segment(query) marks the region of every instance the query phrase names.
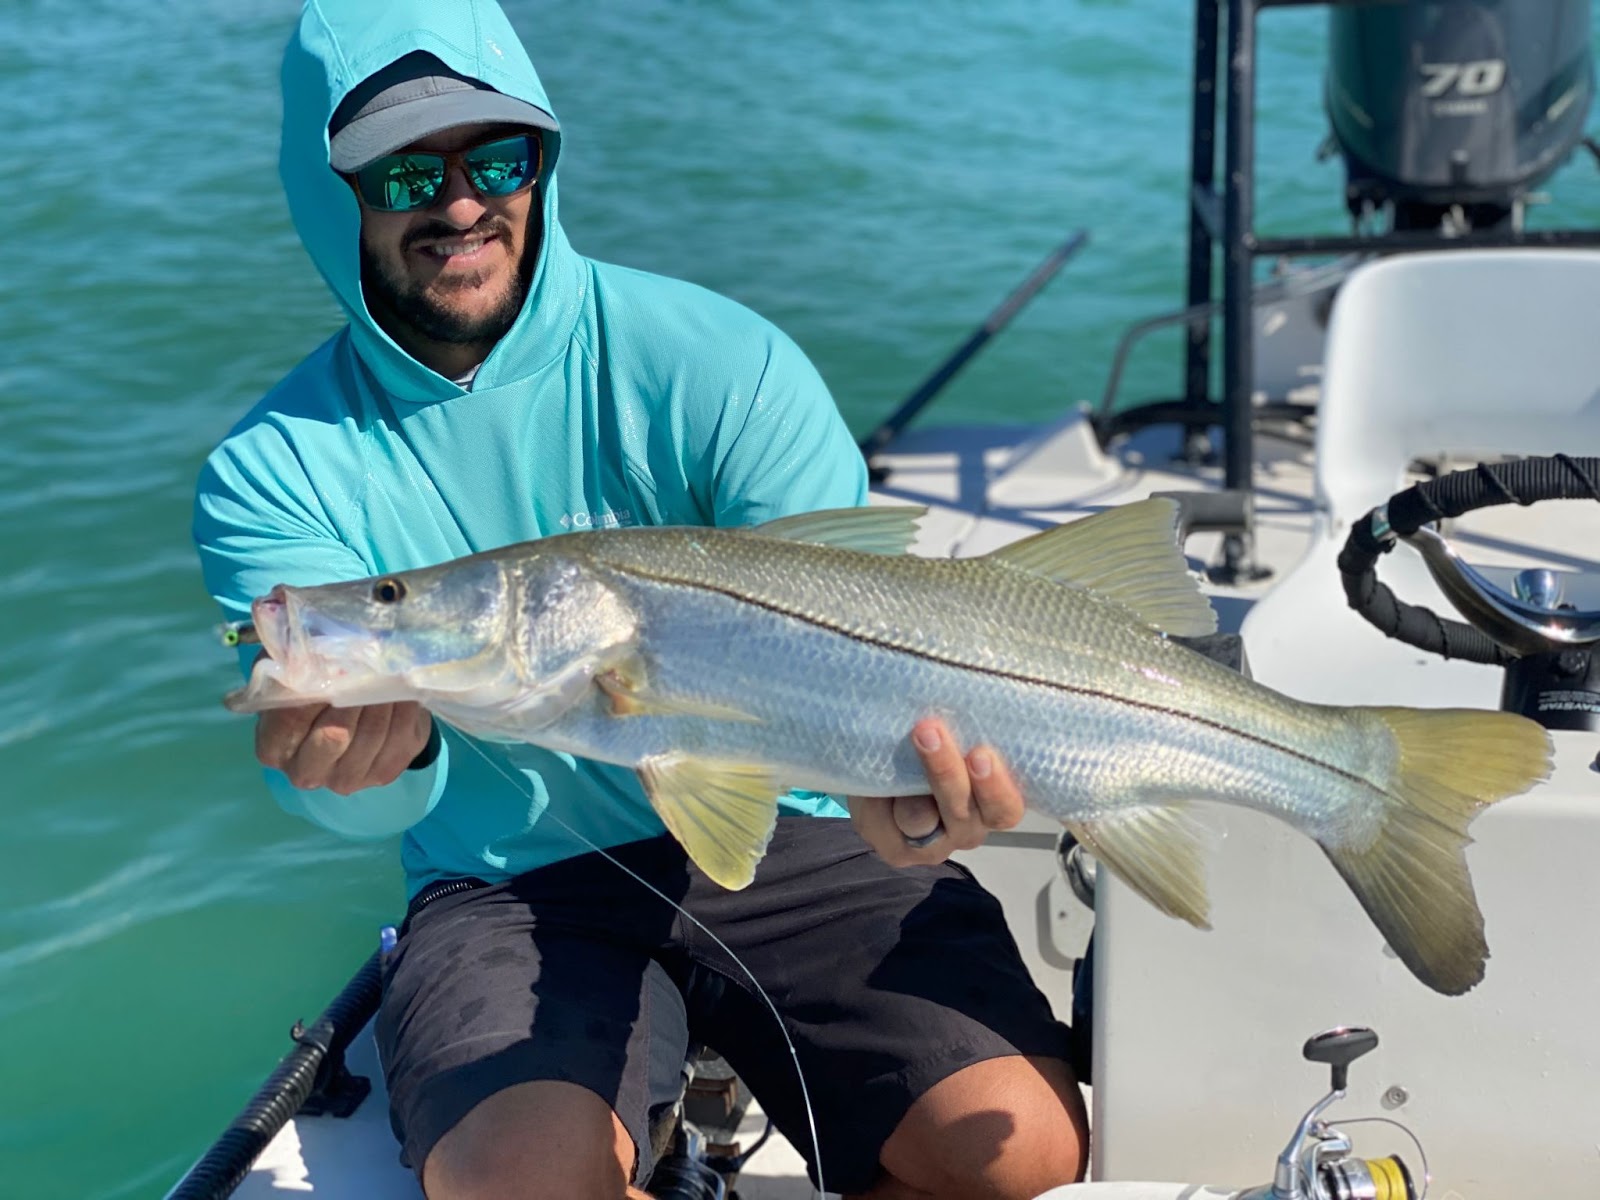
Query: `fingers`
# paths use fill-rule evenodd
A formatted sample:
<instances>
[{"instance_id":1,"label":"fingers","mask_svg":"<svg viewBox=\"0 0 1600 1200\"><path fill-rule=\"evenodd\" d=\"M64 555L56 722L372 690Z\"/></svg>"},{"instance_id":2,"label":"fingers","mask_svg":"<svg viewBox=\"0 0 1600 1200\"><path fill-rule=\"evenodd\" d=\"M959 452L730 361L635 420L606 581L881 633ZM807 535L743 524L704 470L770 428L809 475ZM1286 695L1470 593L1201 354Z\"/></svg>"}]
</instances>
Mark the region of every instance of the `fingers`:
<instances>
[{"instance_id":1,"label":"fingers","mask_svg":"<svg viewBox=\"0 0 1600 1200\"><path fill-rule=\"evenodd\" d=\"M328 788L342 795L395 781L426 744L432 718L414 702L346 708L319 705L273 710L259 714L256 736L257 758L266 766L283 771L293 786L302 789Z\"/></svg>"},{"instance_id":2,"label":"fingers","mask_svg":"<svg viewBox=\"0 0 1600 1200\"><path fill-rule=\"evenodd\" d=\"M936 799L931 795L916 795L889 798L889 806L893 820L904 840L914 846L927 845L938 838L944 836L943 820Z\"/></svg>"},{"instance_id":3,"label":"fingers","mask_svg":"<svg viewBox=\"0 0 1600 1200\"><path fill-rule=\"evenodd\" d=\"M388 736L394 706L386 704L361 707L353 710L356 720L347 744L330 765L324 786L342 795L347 795L367 785L371 769Z\"/></svg>"},{"instance_id":4,"label":"fingers","mask_svg":"<svg viewBox=\"0 0 1600 1200\"><path fill-rule=\"evenodd\" d=\"M361 714L361 709L324 707L315 717L302 740L282 768L294 786L303 789L313 789L328 786L333 769L352 742Z\"/></svg>"},{"instance_id":5,"label":"fingers","mask_svg":"<svg viewBox=\"0 0 1600 1200\"><path fill-rule=\"evenodd\" d=\"M921 762L947 834L957 848L965 849L980 844L983 834L982 825L974 809L970 774L959 747L942 720L931 718L918 722L913 728L911 738Z\"/></svg>"},{"instance_id":6,"label":"fingers","mask_svg":"<svg viewBox=\"0 0 1600 1200\"><path fill-rule=\"evenodd\" d=\"M971 849L982 843L991 830L1011 828L1020 822L1025 810L1024 799L1006 765L990 747L979 746L964 756L943 722L934 718L917 723L912 738L924 767L947 834L955 849Z\"/></svg>"},{"instance_id":7,"label":"fingers","mask_svg":"<svg viewBox=\"0 0 1600 1200\"><path fill-rule=\"evenodd\" d=\"M1011 773L1000 756L987 746L979 746L969 753L966 758L971 783L973 803L985 832L1012 828L1021 821L1025 813L1025 800Z\"/></svg>"},{"instance_id":8,"label":"fingers","mask_svg":"<svg viewBox=\"0 0 1600 1200\"><path fill-rule=\"evenodd\" d=\"M928 847L918 848L910 845L895 816L895 804L910 799L919 799L927 802L930 809L937 810L931 797L848 797L851 822L860 836L889 865L897 867L936 864L948 857L950 848L942 836ZM923 832L933 827L925 812L922 816Z\"/></svg>"},{"instance_id":9,"label":"fingers","mask_svg":"<svg viewBox=\"0 0 1600 1200\"><path fill-rule=\"evenodd\" d=\"M1015 826L1024 814L1024 800L1008 769L992 749L983 745L964 755L942 720L931 718L917 723L911 737L929 782L930 794L883 799L851 797L850 814L859 833L887 863L898 866L939 863L955 851L980 846L991 830ZM924 847L911 844L907 839L920 839L942 828L942 835Z\"/></svg>"},{"instance_id":10,"label":"fingers","mask_svg":"<svg viewBox=\"0 0 1600 1200\"><path fill-rule=\"evenodd\" d=\"M364 786L387 784L400 777L426 745L432 730L433 719L430 713L415 701L394 704L389 736L375 758L371 770L373 782Z\"/></svg>"},{"instance_id":11,"label":"fingers","mask_svg":"<svg viewBox=\"0 0 1600 1200\"><path fill-rule=\"evenodd\" d=\"M287 772L289 764L306 738L316 720L329 706L322 704L312 704L304 706L270 709L259 714L256 725L255 742L256 756L263 766Z\"/></svg>"}]
</instances>

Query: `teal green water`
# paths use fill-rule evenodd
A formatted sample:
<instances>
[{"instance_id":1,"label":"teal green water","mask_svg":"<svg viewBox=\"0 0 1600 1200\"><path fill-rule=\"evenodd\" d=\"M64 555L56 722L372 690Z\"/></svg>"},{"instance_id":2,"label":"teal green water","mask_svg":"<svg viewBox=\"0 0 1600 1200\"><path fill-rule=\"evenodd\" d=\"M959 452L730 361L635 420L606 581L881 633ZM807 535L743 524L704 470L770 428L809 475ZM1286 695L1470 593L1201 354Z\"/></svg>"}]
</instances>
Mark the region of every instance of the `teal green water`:
<instances>
[{"instance_id":1,"label":"teal green water","mask_svg":"<svg viewBox=\"0 0 1600 1200\"><path fill-rule=\"evenodd\" d=\"M203 455L239 413L335 326L336 311L290 230L275 177L277 57L294 15L289 0L12 0L0 12L0 117L12 163L0 305L0 1192L36 1200L158 1196L224 1125L283 1052L292 1019L315 1014L364 956L401 901L393 845L348 845L277 812L252 768L249 725L219 707L235 670L216 640L187 537L191 484ZM1182 0L895 0L822 6L767 0L511 0L509 7L564 119L563 218L576 246L595 256L689 278L737 297L777 321L814 357L858 433L884 414L1071 228L1089 227L1092 245L949 390L930 421L1035 421L1098 395L1117 334L1126 323L1181 300L1190 27ZM1313 160L1324 131L1318 88L1325 17L1309 11L1271 14L1264 20L1260 203L1266 227L1339 230L1340 169ZM1540 223L1600 221L1592 164L1576 162L1557 178ZM1134 362L1134 393L1174 388L1178 345L1156 340Z\"/></svg>"}]
</instances>

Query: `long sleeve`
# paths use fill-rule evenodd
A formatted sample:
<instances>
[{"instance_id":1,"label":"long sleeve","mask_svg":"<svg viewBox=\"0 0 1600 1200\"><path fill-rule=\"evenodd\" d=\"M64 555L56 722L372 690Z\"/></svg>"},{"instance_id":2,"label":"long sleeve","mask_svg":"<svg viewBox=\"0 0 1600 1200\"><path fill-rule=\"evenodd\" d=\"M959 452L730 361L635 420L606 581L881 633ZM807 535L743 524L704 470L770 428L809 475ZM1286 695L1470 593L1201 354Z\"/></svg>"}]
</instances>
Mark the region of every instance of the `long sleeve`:
<instances>
[{"instance_id":1,"label":"long sleeve","mask_svg":"<svg viewBox=\"0 0 1600 1200\"><path fill-rule=\"evenodd\" d=\"M713 492L715 523L721 526L748 525L800 512L862 505L867 500L867 475L863 459L820 375L807 357L787 336L772 328L768 355L759 381L735 431L720 431Z\"/></svg>"}]
</instances>

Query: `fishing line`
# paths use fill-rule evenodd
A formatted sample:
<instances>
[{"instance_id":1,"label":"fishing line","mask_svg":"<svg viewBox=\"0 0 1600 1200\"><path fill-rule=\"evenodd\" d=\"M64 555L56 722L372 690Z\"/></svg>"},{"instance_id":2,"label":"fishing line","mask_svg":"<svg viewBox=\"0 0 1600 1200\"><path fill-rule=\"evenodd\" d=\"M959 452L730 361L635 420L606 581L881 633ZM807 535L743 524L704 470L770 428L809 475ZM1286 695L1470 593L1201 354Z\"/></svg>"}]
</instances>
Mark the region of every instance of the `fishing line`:
<instances>
[{"instance_id":1,"label":"fishing line","mask_svg":"<svg viewBox=\"0 0 1600 1200\"><path fill-rule=\"evenodd\" d=\"M809 1090L796 1048L774 1002L754 974L723 940L685 908L546 807L541 818L552 820L592 851L611 863L680 913L720 948L744 973L774 1017L792 1059L806 1112L809 1137L812 1145L816 1177L815 1185L818 1197L826 1195L819 1138ZM463 741L472 748L507 781L533 799L532 790L526 779L513 774L473 739L463 736Z\"/></svg>"}]
</instances>

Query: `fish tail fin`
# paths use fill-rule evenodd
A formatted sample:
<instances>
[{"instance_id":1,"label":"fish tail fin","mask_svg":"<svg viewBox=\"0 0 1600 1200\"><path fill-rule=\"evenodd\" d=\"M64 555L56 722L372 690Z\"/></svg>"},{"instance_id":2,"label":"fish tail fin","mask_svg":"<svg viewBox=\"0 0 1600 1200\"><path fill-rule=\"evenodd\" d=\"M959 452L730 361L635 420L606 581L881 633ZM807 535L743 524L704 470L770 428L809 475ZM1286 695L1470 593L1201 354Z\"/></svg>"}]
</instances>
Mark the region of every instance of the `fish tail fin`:
<instances>
[{"instance_id":1,"label":"fish tail fin","mask_svg":"<svg viewBox=\"0 0 1600 1200\"><path fill-rule=\"evenodd\" d=\"M1511 714L1489 711L1364 708L1358 711L1386 726L1398 750L1391 777L1383 787L1378 831L1362 845L1322 847L1397 955L1423 983L1444 994L1461 995L1481 981L1488 953L1480 912L1465 857L1470 822L1486 805L1523 792L1550 774L1550 738L1536 722Z\"/></svg>"}]
</instances>

